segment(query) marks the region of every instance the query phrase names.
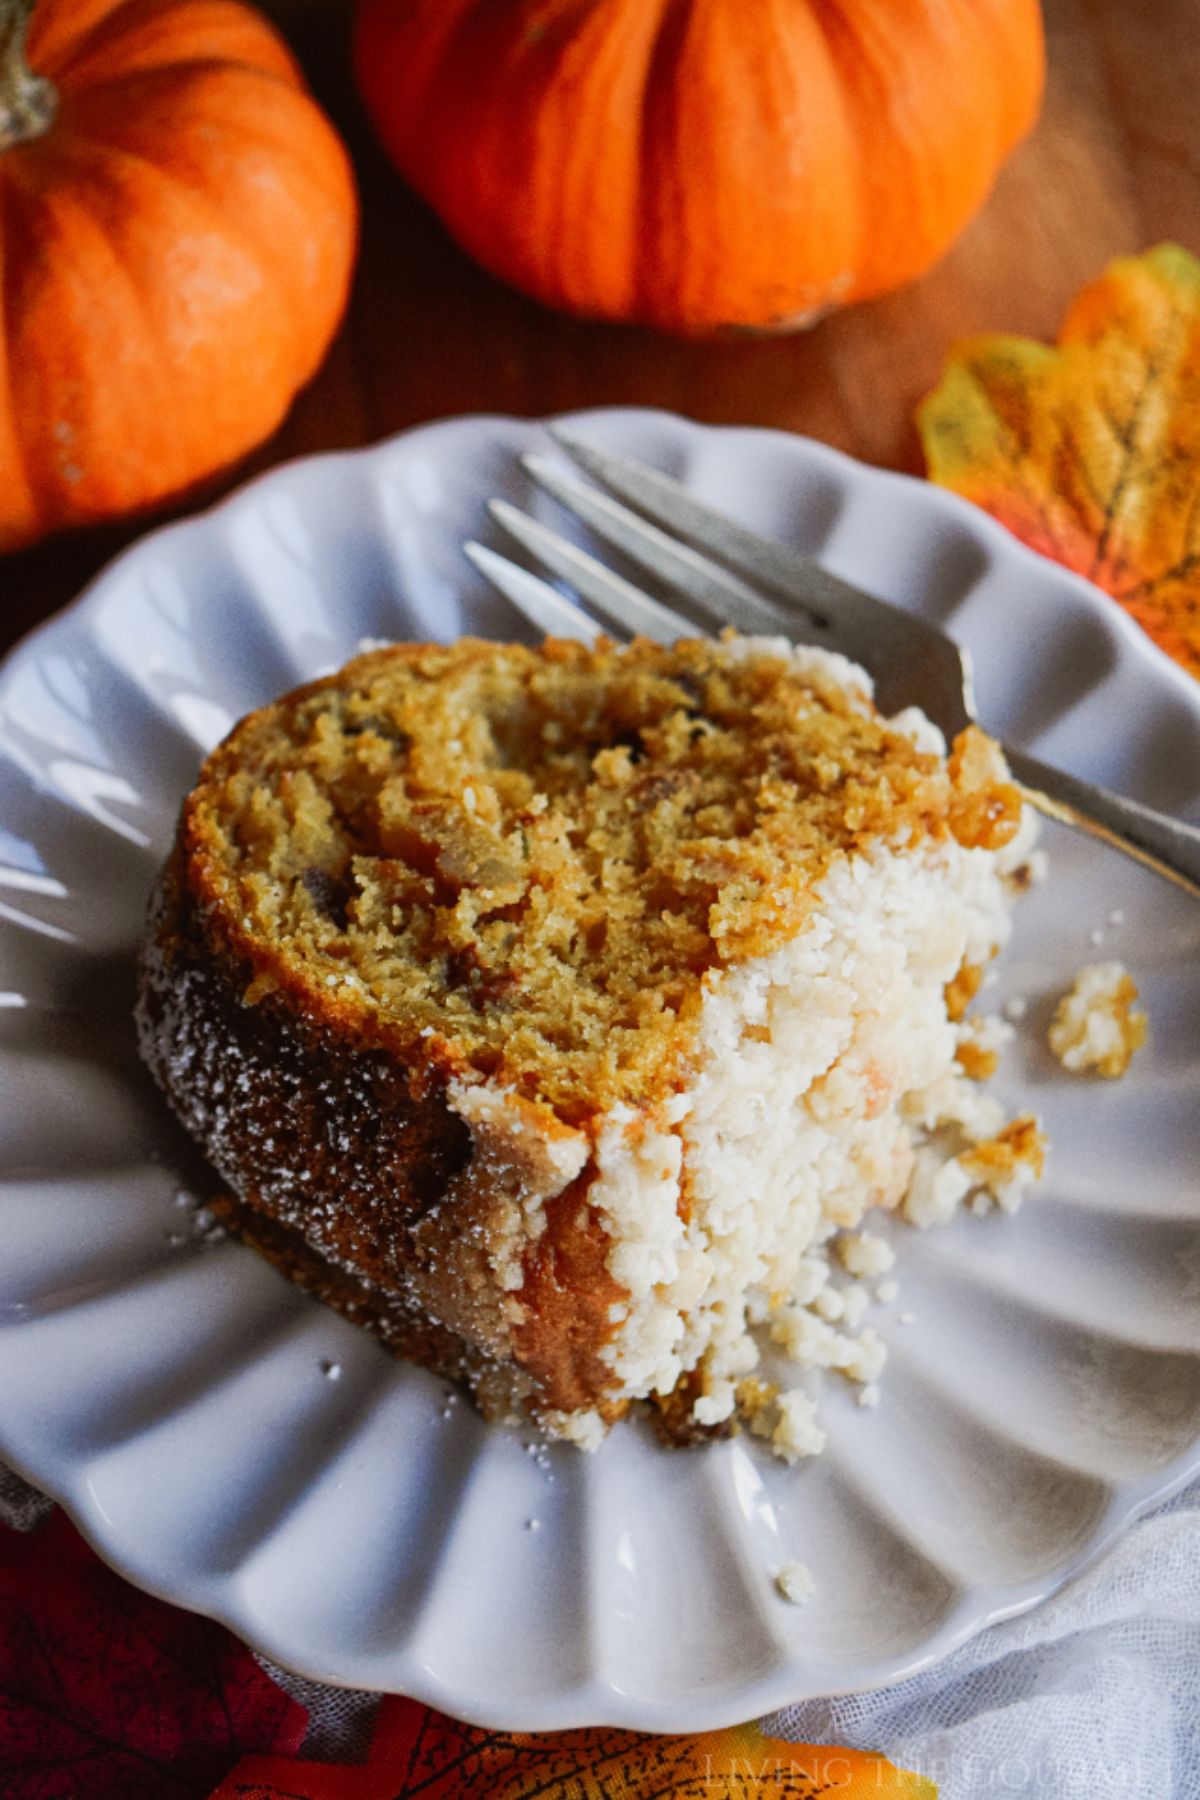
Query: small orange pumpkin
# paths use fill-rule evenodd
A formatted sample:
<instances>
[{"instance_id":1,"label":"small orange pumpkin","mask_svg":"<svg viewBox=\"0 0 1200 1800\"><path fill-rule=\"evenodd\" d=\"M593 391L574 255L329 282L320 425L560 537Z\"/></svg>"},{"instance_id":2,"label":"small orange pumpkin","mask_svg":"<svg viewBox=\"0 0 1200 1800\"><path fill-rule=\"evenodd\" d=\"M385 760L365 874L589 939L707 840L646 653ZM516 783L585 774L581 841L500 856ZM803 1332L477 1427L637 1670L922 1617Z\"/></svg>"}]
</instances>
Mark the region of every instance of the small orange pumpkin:
<instances>
[{"instance_id":1,"label":"small orange pumpkin","mask_svg":"<svg viewBox=\"0 0 1200 1800\"><path fill-rule=\"evenodd\" d=\"M249 450L276 428L298 388L315 372L343 311L356 245L358 204L342 143L306 92L291 56L266 20L236 0L40 0L30 22L31 0L0 0L0 264L5 302L0 338L0 549L11 549L56 528L138 510L184 490Z\"/></svg>"},{"instance_id":2,"label":"small orange pumpkin","mask_svg":"<svg viewBox=\"0 0 1200 1800\"><path fill-rule=\"evenodd\" d=\"M360 0L356 58L360 84L384 146L403 172L480 263L538 298L571 311L699 334L726 327L787 328L808 323L825 308L884 292L922 273L941 255L982 202L1005 156L1034 120L1043 83L1044 55L1038 0Z\"/></svg>"}]
</instances>

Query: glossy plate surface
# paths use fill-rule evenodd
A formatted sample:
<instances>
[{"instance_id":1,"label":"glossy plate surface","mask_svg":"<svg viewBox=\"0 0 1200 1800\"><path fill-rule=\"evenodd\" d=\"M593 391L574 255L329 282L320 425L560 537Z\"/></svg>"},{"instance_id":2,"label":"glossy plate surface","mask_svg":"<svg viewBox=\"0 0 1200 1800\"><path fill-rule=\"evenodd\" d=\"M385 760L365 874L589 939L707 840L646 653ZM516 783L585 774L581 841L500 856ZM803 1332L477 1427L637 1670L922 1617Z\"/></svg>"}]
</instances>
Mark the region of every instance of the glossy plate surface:
<instances>
[{"instance_id":1,"label":"glossy plate surface","mask_svg":"<svg viewBox=\"0 0 1200 1800\"><path fill-rule=\"evenodd\" d=\"M269 474L209 514L150 535L10 660L0 695L0 1454L64 1502L100 1551L134 1582L223 1620L273 1658L313 1677L415 1695L473 1721L515 1729L608 1723L677 1731L728 1723L799 1698L877 1684L913 1672L992 1619L1034 1603L1200 1464L1200 905L1102 847L1048 828L1053 878L1027 900L991 1006L1019 994L1029 1007L997 1082L1004 1099L1041 1112L1054 1145L1049 1180L1018 1217L968 1217L928 1234L899 1228L899 1298L871 1315L892 1349L877 1412L830 1384L821 1403L831 1445L821 1460L789 1470L743 1439L695 1453L663 1452L639 1426L618 1429L596 1455L530 1449L298 1292L241 1246L207 1241L191 1220L185 1148L134 1056L130 961L150 884L201 756L245 710L343 661L365 637L522 636L520 620L484 589L459 550L466 536L490 536L483 503L497 493L554 519L519 471L514 453L547 444L536 423L464 418L362 452L310 460ZM813 443L769 432L699 427L665 415L613 410L577 420L595 439L658 464L751 525L822 556L834 570L948 623L974 653L983 722L1048 759L1200 820L1200 695L1102 596L1024 550L979 513L921 483L863 468ZM1049 1008L1083 963L1110 955L1133 969L1151 1017L1152 1043L1119 1085L1064 1074L1042 1049ZM812 1569L817 1597L801 1609L776 1596L774 1573L792 1559Z\"/></svg>"}]
</instances>

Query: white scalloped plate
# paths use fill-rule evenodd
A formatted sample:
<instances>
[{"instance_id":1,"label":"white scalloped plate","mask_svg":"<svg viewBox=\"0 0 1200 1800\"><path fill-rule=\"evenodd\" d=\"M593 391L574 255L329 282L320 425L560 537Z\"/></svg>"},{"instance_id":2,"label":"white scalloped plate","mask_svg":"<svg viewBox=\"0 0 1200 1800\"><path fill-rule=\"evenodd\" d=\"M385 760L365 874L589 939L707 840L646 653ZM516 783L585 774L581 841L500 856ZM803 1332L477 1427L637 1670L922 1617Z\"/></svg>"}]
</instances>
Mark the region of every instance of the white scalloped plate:
<instances>
[{"instance_id":1,"label":"white scalloped plate","mask_svg":"<svg viewBox=\"0 0 1200 1800\"><path fill-rule=\"evenodd\" d=\"M967 1218L929 1234L898 1228L900 1300L874 1310L892 1353L875 1413L830 1386L822 1401L831 1446L818 1461L789 1470L743 1440L694 1452L665 1452L637 1425L619 1428L593 1458L566 1448L538 1455L294 1289L241 1246L197 1242L177 1201L186 1153L132 1051L131 957L148 889L201 755L246 709L346 659L363 636L519 635L518 619L484 591L459 550L495 492L537 507L513 453L546 442L536 423L468 418L419 430L370 451L308 460L268 475L207 515L151 534L10 659L0 695L0 1454L64 1503L99 1550L132 1581L226 1623L277 1661L329 1681L409 1693L488 1726L536 1729L600 1722L674 1732L725 1724L797 1699L891 1681L918 1670L986 1623L1044 1597L1134 1516L1200 1466L1200 906L1098 845L1049 831L1053 879L1028 899L996 993L1027 996L1029 1016L998 1078L1005 1098L1043 1113L1054 1147L1044 1191L1016 1217ZM810 442L765 431L703 428L665 415L617 410L585 416L590 435L675 471L715 503L952 627L974 653L984 722L1048 758L1161 805L1200 817L1200 695L1101 595L1021 548L981 514L925 484L865 468ZM1152 1018L1152 1044L1116 1086L1066 1076L1041 1049L1050 1001L1097 954L1120 956L1135 972ZM798 1609L775 1594L773 1574L791 1559L810 1565L817 1597Z\"/></svg>"}]
</instances>

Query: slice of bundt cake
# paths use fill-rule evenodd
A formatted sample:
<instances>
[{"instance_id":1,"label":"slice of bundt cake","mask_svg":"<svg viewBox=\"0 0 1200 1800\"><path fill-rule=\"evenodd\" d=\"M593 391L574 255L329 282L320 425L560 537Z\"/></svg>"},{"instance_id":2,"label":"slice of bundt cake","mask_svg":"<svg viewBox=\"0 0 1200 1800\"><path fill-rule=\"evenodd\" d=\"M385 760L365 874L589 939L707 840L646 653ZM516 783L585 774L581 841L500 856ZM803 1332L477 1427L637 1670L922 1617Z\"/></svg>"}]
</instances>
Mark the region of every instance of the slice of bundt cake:
<instances>
[{"instance_id":1,"label":"slice of bundt cake","mask_svg":"<svg viewBox=\"0 0 1200 1800\"><path fill-rule=\"evenodd\" d=\"M766 639L656 645L546 643L539 649L475 641L377 650L245 719L212 755L186 802L142 956L139 1025L143 1052L172 1105L231 1190L226 1217L261 1252L412 1358L469 1382L485 1411L592 1444L634 1399L653 1399L676 1437L723 1428L743 1398L761 1430L766 1389L751 1376L763 1325L800 1357L871 1379L878 1344L839 1333L809 1309L829 1267L824 1248L872 1208L910 1204L921 1223L946 1214L974 1189L1010 1201L1041 1160L1033 1123L1010 1125L966 1077L992 1065L960 1019L983 968L1006 935L1023 808L994 744L972 729L949 752L919 713L884 721L861 671L839 658ZM816 1447L805 1405L787 1395L764 1415L784 1452Z\"/></svg>"}]
</instances>

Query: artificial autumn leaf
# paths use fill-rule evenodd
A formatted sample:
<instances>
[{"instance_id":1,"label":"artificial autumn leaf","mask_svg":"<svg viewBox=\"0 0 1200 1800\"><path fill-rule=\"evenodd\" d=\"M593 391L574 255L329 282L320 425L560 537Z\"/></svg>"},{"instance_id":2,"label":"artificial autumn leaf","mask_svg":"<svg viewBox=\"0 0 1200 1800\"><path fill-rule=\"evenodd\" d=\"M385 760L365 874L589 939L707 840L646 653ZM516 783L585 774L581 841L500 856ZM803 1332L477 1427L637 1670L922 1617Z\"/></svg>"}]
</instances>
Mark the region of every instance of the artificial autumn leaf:
<instances>
[{"instance_id":1,"label":"artificial autumn leaf","mask_svg":"<svg viewBox=\"0 0 1200 1800\"><path fill-rule=\"evenodd\" d=\"M11 1800L197 1800L247 1750L296 1751L303 1737L308 1715L272 1682L245 1648L219 1625L173 1608L135 1590L99 1561L61 1512L27 1535L0 1528L0 1794Z\"/></svg>"},{"instance_id":2,"label":"artificial autumn leaf","mask_svg":"<svg viewBox=\"0 0 1200 1800\"><path fill-rule=\"evenodd\" d=\"M918 421L931 478L984 507L1030 546L1087 577L1112 594L1169 655L1200 676L1200 261L1178 246L1163 245L1141 256L1119 260L1075 298L1055 349L1014 335L969 339L954 352L940 384L919 408Z\"/></svg>"},{"instance_id":3,"label":"artificial autumn leaf","mask_svg":"<svg viewBox=\"0 0 1200 1800\"><path fill-rule=\"evenodd\" d=\"M936 1786L918 1775L897 1770L881 1757L847 1749L806 1746L766 1737L756 1724L694 1737L660 1737L606 1728L536 1735L490 1732L464 1725L409 1700L388 1700L382 1704L368 1764L355 1769L252 1756L242 1761L210 1800L509 1800L716 1800L814 1800L825 1795L858 1800L936 1800Z\"/></svg>"}]
</instances>

